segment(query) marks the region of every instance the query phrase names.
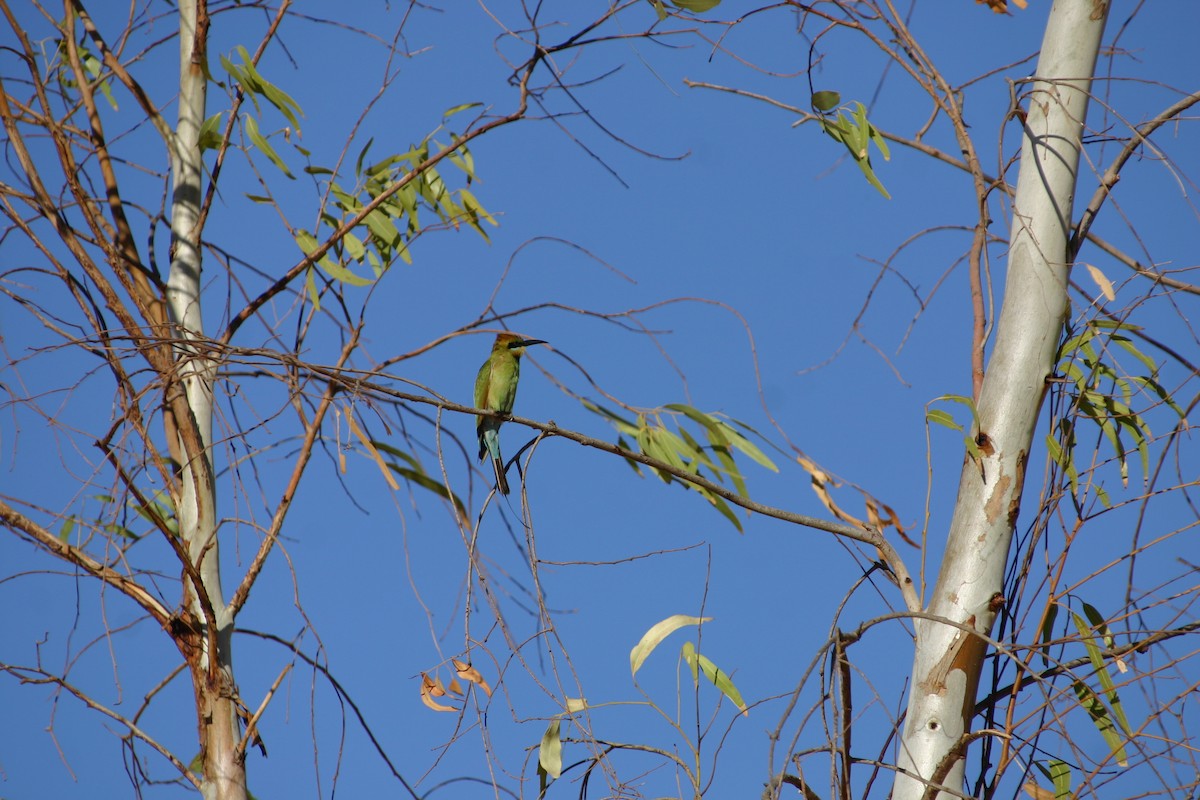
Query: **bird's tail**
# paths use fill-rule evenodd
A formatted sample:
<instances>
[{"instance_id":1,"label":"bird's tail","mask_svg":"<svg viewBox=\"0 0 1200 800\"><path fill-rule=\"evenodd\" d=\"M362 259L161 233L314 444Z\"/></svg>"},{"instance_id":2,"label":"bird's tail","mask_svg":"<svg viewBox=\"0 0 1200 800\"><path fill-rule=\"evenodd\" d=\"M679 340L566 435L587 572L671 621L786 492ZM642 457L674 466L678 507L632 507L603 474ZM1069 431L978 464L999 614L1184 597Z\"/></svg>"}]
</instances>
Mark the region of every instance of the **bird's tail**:
<instances>
[{"instance_id":1,"label":"bird's tail","mask_svg":"<svg viewBox=\"0 0 1200 800\"><path fill-rule=\"evenodd\" d=\"M497 488L500 494L507 495L511 492L506 479L504 467L501 458L493 458L493 464L496 478Z\"/></svg>"}]
</instances>

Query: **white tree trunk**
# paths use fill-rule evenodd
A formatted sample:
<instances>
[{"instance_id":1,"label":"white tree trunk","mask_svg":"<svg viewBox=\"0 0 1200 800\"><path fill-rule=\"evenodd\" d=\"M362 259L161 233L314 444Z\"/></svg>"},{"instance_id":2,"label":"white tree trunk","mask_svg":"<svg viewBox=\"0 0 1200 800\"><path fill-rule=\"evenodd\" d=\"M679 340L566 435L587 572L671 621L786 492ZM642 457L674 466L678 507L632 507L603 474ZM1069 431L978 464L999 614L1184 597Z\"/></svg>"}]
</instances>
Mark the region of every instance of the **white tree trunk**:
<instances>
[{"instance_id":1,"label":"white tree trunk","mask_svg":"<svg viewBox=\"0 0 1200 800\"><path fill-rule=\"evenodd\" d=\"M1100 0L1055 0L1049 15L1035 80L1026 85L1027 119L1013 213L1005 293L994 345L978 404L981 461L965 460L943 563L926 611L986 635L1002 603L1003 576L1018 512L1032 438L1059 341L1067 307L1066 287L1070 265L1065 263L1081 142L1090 84L1110 3ZM964 755L986 643L959 627L928 620L915 620L916 641L910 698L899 748L893 798L899 800L931 797L930 780L957 793L964 777ZM955 795L941 793L938 800L947 800Z\"/></svg>"},{"instance_id":2,"label":"white tree trunk","mask_svg":"<svg viewBox=\"0 0 1200 800\"><path fill-rule=\"evenodd\" d=\"M201 297L202 265L200 217L203 167L198 135L205 117L207 80L203 62L206 58L207 12L203 0L181 0L179 6L180 30L180 86L178 120L172 146L173 187L171 217L172 255L167 285L167 299L175 340L176 378L181 382L190 419L175 417L175 429L180 431L177 512L179 531L194 572L184 571L184 597L192 619L202 629L192 642L196 650L186 653L194 686L203 768L203 794L206 800L246 800L247 790L232 668L231 641L233 625L222 592L216 520L216 489L211 455L215 362L189 343L204 339Z\"/></svg>"}]
</instances>

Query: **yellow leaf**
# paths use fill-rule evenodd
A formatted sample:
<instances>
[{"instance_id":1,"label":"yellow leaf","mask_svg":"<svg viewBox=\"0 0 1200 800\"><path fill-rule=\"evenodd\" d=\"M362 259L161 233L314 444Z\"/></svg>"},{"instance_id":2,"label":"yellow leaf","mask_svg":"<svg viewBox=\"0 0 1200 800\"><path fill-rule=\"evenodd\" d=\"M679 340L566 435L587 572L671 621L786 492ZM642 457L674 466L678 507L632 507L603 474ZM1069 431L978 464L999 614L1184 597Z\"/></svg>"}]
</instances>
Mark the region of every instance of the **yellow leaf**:
<instances>
[{"instance_id":1,"label":"yellow leaf","mask_svg":"<svg viewBox=\"0 0 1200 800\"><path fill-rule=\"evenodd\" d=\"M1099 268L1091 264L1085 264L1090 276L1099 288L1103 296L1110 302L1115 302L1115 294L1112 283Z\"/></svg>"},{"instance_id":2,"label":"yellow leaf","mask_svg":"<svg viewBox=\"0 0 1200 800\"><path fill-rule=\"evenodd\" d=\"M391 489L395 491L399 491L399 486L381 455L361 429L357 423L352 409L348 407L346 416L350 429L359 439L368 452L376 462Z\"/></svg>"},{"instance_id":3,"label":"yellow leaf","mask_svg":"<svg viewBox=\"0 0 1200 800\"><path fill-rule=\"evenodd\" d=\"M1054 792L1043 788L1031 781L1026 783L1022 786L1023 790L1034 800L1055 800L1056 796Z\"/></svg>"}]
</instances>

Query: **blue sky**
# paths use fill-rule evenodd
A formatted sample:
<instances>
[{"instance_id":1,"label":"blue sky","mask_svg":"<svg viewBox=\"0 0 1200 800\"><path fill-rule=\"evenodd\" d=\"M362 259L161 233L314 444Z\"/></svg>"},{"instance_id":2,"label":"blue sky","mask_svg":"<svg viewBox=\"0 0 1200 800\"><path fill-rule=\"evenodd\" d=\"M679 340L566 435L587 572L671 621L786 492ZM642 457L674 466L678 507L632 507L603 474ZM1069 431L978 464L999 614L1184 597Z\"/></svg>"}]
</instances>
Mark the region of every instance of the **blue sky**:
<instances>
[{"instance_id":1,"label":"blue sky","mask_svg":"<svg viewBox=\"0 0 1200 800\"><path fill-rule=\"evenodd\" d=\"M893 198L884 200L820 130L767 103L684 86L683 79L728 85L806 108L808 40L794 32L795 17L777 9L731 29L719 53L692 37L680 49L633 39L584 48L568 73L588 114L517 123L473 145L478 180L471 189L499 222L486 244L469 230L428 233L370 294L364 340L376 364L477 320L504 275L493 306L500 314L555 303L506 320L508 327L551 343L528 353L516 413L612 440L615 432L556 384L600 402L574 361L605 391L640 409L681 402L742 420L762 433L778 474L743 463L752 497L785 509L827 517L782 435L826 468L891 504L915 538L928 526L930 583L957 485L961 437L924 423L926 405L941 394L969 395L970 310L962 258L975 220L972 188L964 175L899 146L874 165ZM484 797L489 777L485 751L494 753L498 782L536 797L535 748L560 697L586 695L596 736L676 751L680 744L646 700L689 718L693 695L676 655L693 630L674 634L630 681L628 651L649 626L671 614L705 614L701 651L733 675L752 712L739 719L708 685L698 695L707 757L722 743L713 794L756 796L768 774L767 733L776 729L803 749L824 742L819 722L801 718L819 694L809 681L792 716L781 719L785 701L836 624L845 630L902 605L886 580L850 591L872 556L822 533L744 515L742 536L696 494L632 472L622 461L553 437L525 465L528 505L492 500L479 527L479 548L524 662L513 658L483 605L464 622L463 591L470 576L461 532L440 502L424 491L392 493L362 451L348 452L345 474L323 454L306 475L280 544L238 624L290 640L309 624L300 646L329 665L407 781L438 797ZM0 584L2 661L63 666L102 701L128 714L173 665L173 648L151 622L120 630L137 615L119 596L70 575L13 537L0 537ZM498 52L517 58L489 12L516 26L515 4L413 10L395 84L364 120L349 156L374 137L373 158L403 150L434 128L447 108L473 101L505 114L514 102ZM298 661L262 720L270 758L250 757L251 787L257 797L404 794L323 678ZM68 697L2 679L0 693L7 722L0 740L0 796L130 797L114 726ZM1049 3L1033 0L1029 10L999 17L972 3L917 4L910 25L953 84L1013 64L969 91L968 121L991 174L1017 147L1004 79L1029 75ZM383 76L387 49L356 32L292 17L259 68L305 109L300 144L330 166ZM1191 201L1200 153L1186 126L1160 137L1170 168L1148 155L1129 169L1096 231L1144 261L1186 268L1195 257L1196 213ZM1192 40L1200 6L1153 3L1108 25L1125 53L1097 93L1126 121L1138 122L1166 107L1198 72ZM238 419L271 418L254 436L262 454L238 465L245 494L222 485L227 591L251 559L259 538L248 517L265 520L289 470L296 432L278 385L247 382ZM42 420L17 408L0 426L6 497L36 496L45 508L99 513L75 480L96 459L87 432L45 439ZM823 38L814 86L867 102L878 127L910 136L928 116L928 104L897 69L845 33ZM243 198L259 191L238 159L223 178L208 237L270 277L299 259L273 209ZM883 746L883 724L898 708L912 651L903 625L874 627L852 654L863 670L861 756L874 757ZM390 373L465 404L497 325L398 364ZM1094 248L1081 255L1118 283L1118 305L1138 299L1135 319L1184 352L1196 353L1193 300L1156 293ZM418 702L419 675L464 654L466 637L477 643L469 656L497 691L484 717L432 713ZM187 760L195 749L189 686L177 678L144 717L145 726ZM240 691L253 708L293 655L248 634L236 640ZM296 11L391 37L407 7L377 3L297 3ZM321 187L306 175L289 182L259 156L254 160L295 225L313 227ZM111 418L102 373L50 408L85 431ZM263 20L246 9L213 16L213 54L256 43ZM20 373L29 394L96 364L67 353L32 360ZM450 480L477 515L489 484L442 438ZM0 323L8 357L25 357L43 334L6 301ZM533 614L527 536L536 541L540 585L556 629L545 639ZM149 537L135 553L162 569L162 597L178 600L177 573ZM318 324L305 341L304 358L331 363L340 339ZM159 99L171 97L169 46L141 73ZM635 308L653 340L572 310L616 313ZM1200 558L1191 542L1146 556L1147 586L1173 557ZM658 768L635 780L648 797L677 792L672 771ZM1135 508L1100 519L1087 533L1104 541L1132 523ZM1082 577L1118 553L1084 547L1070 567ZM1189 518L1169 502L1146 526L1164 534ZM35 263L36 255L12 236L1 245L6 265ZM1101 607L1120 575L1081 587L1080 597ZM447 414L446 432L470 444L473 418ZM129 176L143 203L158 203L158 178ZM119 94L113 130L134 125L136 105ZM918 231L944 226L905 248L881 280L879 264ZM577 796L579 769L567 773L549 796ZM508 424L501 439L511 454L532 434ZM649 23L650 5L621 16L628 33ZM235 345L272 346L260 327L248 326ZM756 6L727 1L713 13L733 20ZM576 3L545 12L573 31ZM139 32L145 43L169 33L167 16ZM1002 291L1003 249L991 250L994 290ZM211 292L224 297L224 275L210 259ZM414 438L431 448L431 428L408 419ZM1122 130L1094 104L1093 128ZM1026 495L1032 506L1044 469L1036 463ZM1088 153L1105 165L1115 147L1096 143ZM927 140L954 150L943 124ZM214 326L228 313L219 300L206 310ZM564 764L584 756L584 745L567 743ZM557 93L548 108L565 115L572 106ZM1183 452L1183 474L1196 473L1195 452ZM298 167L300 157L276 136L276 147ZM1006 233L1005 208L996 205L996 235ZM1095 178L1086 173L1078 196L1090 198ZM365 290L347 289L352 308L364 302ZM1091 298L1096 288L1079 272L1075 282ZM51 35L31 14L31 37ZM170 771L143 750L160 779ZM264 130L284 124L265 109ZM852 489L838 501L859 512Z\"/></svg>"}]
</instances>

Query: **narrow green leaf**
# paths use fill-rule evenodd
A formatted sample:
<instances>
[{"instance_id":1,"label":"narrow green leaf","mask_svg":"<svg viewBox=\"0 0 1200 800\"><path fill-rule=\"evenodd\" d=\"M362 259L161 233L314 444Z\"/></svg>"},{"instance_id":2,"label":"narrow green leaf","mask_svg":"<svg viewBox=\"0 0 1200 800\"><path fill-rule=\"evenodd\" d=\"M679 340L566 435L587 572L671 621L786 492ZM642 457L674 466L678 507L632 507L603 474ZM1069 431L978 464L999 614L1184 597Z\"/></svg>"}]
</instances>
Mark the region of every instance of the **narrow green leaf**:
<instances>
[{"instance_id":1,"label":"narrow green leaf","mask_svg":"<svg viewBox=\"0 0 1200 800\"><path fill-rule=\"evenodd\" d=\"M1048 452L1053 461L1061 467L1065 468L1069 462L1066 457L1063 450L1056 437L1052 434L1047 434L1045 440Z\"/></svg>"},{"instance_id":2,"label":"narrow green leaf","mask_svg":"<svg viewBox=\"0 0 1200 800\"><path fill-rule=\"evenodd\" d=\"M711 617L702 618L676 614L657 623L649 629L631 651L630 658L631 674L635 676L645 660L662 641L672 633L680 628L688 626L697 626L705 622L711 621Z\"/></svg>"},{"instance_id":3,"label":"narrow green leaf","mask_svg":"<svg viewBox=\"0 0 1200 800\"><path fill-rule=\"evenodd\" d=\"M253 145L261 152L282 172L289 178L294 179L294 176L286 165L269 143L266 138L261 135L255 118L247 113L244 118L244 128Z\"/></svg>"},{"instance_id":4,"label":"narrow green leaf","mask_svg":"<svg viewBox=\"0 0 1200 800\"><path fill-rule=\"evenodd\" d=\"M327 253L316 261L320 267L334 279L352 286L365 286L370 285L372 281L357 275L332 260ZM296 241L298 245L306 255L311 255L318 247L318 242L311 234L301 229L296 235Z\"/></svg>"},{"instance_id":5,"label":"narrow green leaf","mask_svg":"<svg viewBox=\"0 0 1200 800\"><path fill-rule=\"evenodd\" d=\"M762 466L774 472L779 472L778 467L755 445L739 433L731 426L722 422L722 426L731 446L737 449Z\"/></svg>"},{"instance_id":6,"label":"narrow green leaf","mask_svg":"<svg viewBox=\"0 0 1200 800\"><path fill-rule=\"evenodd\" d=\"M715 418L710 415L700 411L689 405L678 403L671 403L663 406L663 408L683 414L694 421L710 429L720 429L722 424L720 420Z\"/></svg>"},{"instance_id":7,"label":"narrow green leaf","mask_svg":"<svg viewBox=\"0 0 1200 800\"><path fill-rule=\"evenodd\" d=\"M1049 775L1054 787L1056 800L1067 800L1072 797L1071 788L1071 770L1069 765L1062 761L1054 759L1049 762Z\"/></svg>"},{"instance_id":8,"label":"narrow green leaf","mask_svg":"<svg viewBox=\"0 0 1200 800\"><path fill-rule=\"evenodd\" d=\"M1109 747L1115 761L1122 767L1128 766L1128 761L1124 746L1124 742L1104 704L1085 683L1076 681L1073 686L1079 703L1089 715L1093 723Z\"/></svg>"},{"instance_id":9,"label":"narrow green leaf","mask_svg":"<svg viewBox=\"0 0 1200 800\"><path fill-rule=\"evenodd\" d=\"M929 409L926 413L926 420L956 431L963 431L962 426L957 423L949 412L939 409Z\"/></svg>"},{"instance_id":10,"label":"narrow green leaf","mask_svg":"<svg viewBox=\"0 0 1200 800\"><path fill-rule=\"evenodd\" d=\"M60 541L67 542L76 524L74 517L67 517L62 523L58 537Z\"/></svg>"},{"instance_id":11,"label":"narrow green leaf","mask_svg":"<svg viewBox=\"0 0 1200 800\"><path fill-rule=\"evenodd\" d=\"M672 4L680 8L696 13L703 13L719 5L722 0L671 0Z\"/></svg>"},{"instance_id":12,"label":"narrow green leaf","mask_svg":"<svg viewBox=\"0 0 1200 800\"><path fill-rule=\"evenodd\" d=\"M480 107L484 105L480 102L470 102L451 107L443 113L443 119L447 119L465 110Z\"/></svg>"},{"instance_id":13,"label":"narrow green leaf","mask_svg":"<svg viewBox=\"0 0 1200 800\"><path fill-rule=\"evenodd\" d=\"M370 212L364 220L370 232L388 246L395 247L401 243L401 234L386 214L376 208Z\"/></svg>"},{"instance_id":14,"label":"narrow green leaf","mask_svg":"<svg viewBox=\"0 0 1200 800\"><path fill-rule=\"evenodd\" d=\"M697 463L699 459L695 453L682 438L666 428L656 426L652 431L652 435L667 454L669 462L677 468L693 473L697 473Z\"/></svg>"},{"instance_id":15,"label":"narrow green leaf","mask_svg":"<svg viewBox=\"0 0 1200 800\"><path fill-rule=\"evenodd\" d=\"M696 652L694 646L690 641L686 641L681 648L681 656L690 669L692 674L694 684L698 686L699 680L699 666Z\"/></svg>"},{"instance_id":16,"label":"narrow green leaf","mask_svg":"<svg viewBox=\"0 0 1200 800\"><path fill-rule=\"evenodd\" d=\"M625 458L625 461L639 477L643 476L640 463L629 458ZM634 450L626 440L619 435L616 444L622 450L632 453Z\"/></svg>"},{"instance_id":17,"label":"narrow green leaf","mask_svg":"<svg viewBox=\"0 0 1200 800\"><path fill-rule=\"evenodd\" d=\"M680 426L678 434L686 444L687 452L694 458L697 465L702 465L706 467L712 472L714 480L723 482L722 474L724 470L720 469L710 458L702 445L684 428Z\"/></svg>"},{"instance_id":18,"label":"narrow green leaf","mask_svg":"<svg viewBox=\"0 0 1200 800\"><path fill-rule=\"evenodd\" d=\"M744 497L749 497L744 478L740 472L724 440L724 435L717 431L708 429L709 439L713 446L713 451L729 476L738 494ZM717 442L718 436L722 441L719 445Z\"/></svg>"},{"instance_id":19,"label":"narrow green leaf","mask_svg":"<svg viewBox=\"0 0 1200 800\"><path fill-rule=\"evenodd\" d=\"M1097 728L1109 744L1114 757L1122 767L1127 765L1122 734L1130 735L1131 730L1120 700L1095 635L1085 620L1077 614L1072 613L1072 619L1082 638L1086 650L1107 702L1104 702L1085 686L1089 699L1081 694L1077 683L1076 692L1080 697L1080 701L1088 710Z\"/></svg>"},{"instance_id":20,"label":"narrow green leaf","mask_svg":"<svg viewBox=\"0 0 1200 800\"><path fill-rule=\"evenodd\" d=\"M1153 359L1139 350L1130 338L1115 333L1109 338L1116 344L1127 351L1137 359L1144 365L1151 375L1155 374L1158 370L1158 366Z\"/></svg>"},{"instance_id":21,"label":"narrow green leaf","mask_svg":"<svg viewBox=\"0 0 1200 800\"><path fill-rule=\"evenodd\" d=\"M717 667L712 661L702 654L697 654L696 657L701 671L709 681L731 701L737 706L744 716L748 715L748 709L736 687L727 673Z\"/></svg>"},{"instance_id":22,"label":"narrow green leaf","mask_svg":"<svg viewBox=\"0 0 1200 800\"><path fill-rule=\"evenodd\" d=\"M701 492L706 496L715 509L729 520L735 527L739 533L744 533L743 527L739 518L730 506L721 497L714 495L706 491Z\"/></svg>"},{"instance_id":23,"label":"narrow green leaf","mask_svg":"<svg viewBox=\"0 0 1200 800\"><path fill-rule=\"evenodd\" d=\"M852 117L854 121L854 153L859 162L869 160L870 124L866 116L866 107L860 102L856 101Z\"/></svg>"},{"instance_id":24,"label":"narrow green leaf","mask_svg":"<svg viewBox=\"0 0 1200 800\"><path fill-rule=\"evenodd\" d=\"M466 189L460 189L459 195L464 207L473 215L483 218L492 225L498 227L498 223L490 213L486 211L471 192Z\"/></svg>"},{"instance_id":25,"label":"narrow green leaf","mask_svg":"<svg viewBox=\"0 0 1200 800\"><path fill-rule=\"evenodd\" d=\"M1143 330L1142 326L1135 325L1130 323L1117 320L1099 319L1095 319L1088 322L1089 326L1099 329L1116 330L1124 330L1136 332Z\"/></svg>"},{"instance_id":26,"label":"narrow green leaf","mask_svg":"<svg viewBox=\"0 0 1200 800\"><path fill-rule=\"evenodd\" d=\"M1040 643L1039 648L1043 663L1048 664L1049 643L1053 637L1054 627L1059 609L1059 605L1055 602L1047 610L1040 634Z\"/></svg>"},{"instance_id":27,"label":"narrow green leaf","mask_svg":"<svg viewBox=\"0 0 1200 800\"><path fill-rule=\"evenodd\" d=\"M363 242L354 233L350 232L343 239L343 244L348 254L357 262L361 263L365 256L366 251Z\"/></svg>"},{"instance_id":28,"label":"narrow green leaf","mask_svg":"<svg viewBox=\"0 0 1200 800\"><path fill-rule=\"evenodd\" d=\"M388 467L407 481L431 492L447 500L453 504L461 519L468 519L469 517L464 503L457 495L449 491L443 483L422 472L400 466L391 462L386 462Z\"/></svg>"},{"instance_id":29,"label":"narrow green leaf","mask_svg":"<svg viewBox=\"0 0 1200 800\"><path fill-rule=\"evenodd\" d=\"M299 124L295 114L302 113L299 105L287 94L264 78L254 65L250 55L244 46L238 45L237 51L242 60L242 66L238 73L241 82L250 91L263 96L285 116L294 129L299 130Z\"/></svg>"},{"instance_id":30,"label":"narrow green leaf","mask_svg":"<svg viewBox=\"0 0 1200 800\"><path fill-rule=\"evenodd\" d=\"M890 161L890 151L886 140L878 129L874 125L870 125L869 131L871 140L876 146L886 161Z\"/></svg>"},{"instance_id":31,"label":"narrow green leaf","mask_svg":"<svg viewBox=\"0 0 1200 800\"><path fill-rule=\"evenodd\" d=\"M315 268L310 267L306 272L305 286L309 299L313 306L314 310L320 310L320 297L316 281Z\"/></svg>"},{"instance_id":32,"label":"narrow green leaf","mask_svg":"<svg viewBox=\"0 0 1200 800\"><path fill-rule=\"evenodd\" d=\"M362 203L357 196L348 192L336 183L331 183L329 188L331 192L341 208L346 211L352 213L357 213L362 207Z\"/></svg>"},{"instance_id":33,"label":"narrow green leaf","mask_svg":"<svg viewBox=\"0 0 1200 800\"><path fill-rule=\"evenodd\" d=\"M1105 619L1095 607L1085 601L1081 601L1082 608L1092 630L1101 637L1105 647L1110 649L1114 646L1115 642L1109 630Z\"/></svg>"}]
</instances>

